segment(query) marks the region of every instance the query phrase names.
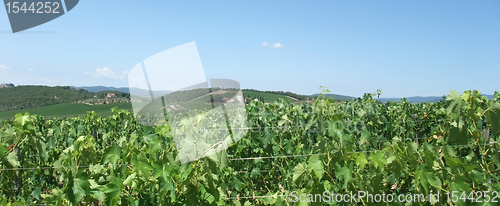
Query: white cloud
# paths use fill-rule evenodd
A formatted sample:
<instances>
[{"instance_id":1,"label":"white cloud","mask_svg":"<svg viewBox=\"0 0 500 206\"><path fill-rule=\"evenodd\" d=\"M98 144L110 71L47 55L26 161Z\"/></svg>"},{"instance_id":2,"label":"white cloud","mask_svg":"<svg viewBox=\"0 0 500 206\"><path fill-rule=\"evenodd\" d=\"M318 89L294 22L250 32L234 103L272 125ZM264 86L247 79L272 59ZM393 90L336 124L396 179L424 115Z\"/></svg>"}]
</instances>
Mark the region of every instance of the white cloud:
<instances>
[{"instance_id":1,"label":"white cloud","mask_svg":"<svg viewBox=\"0 0 500 206\"><path fill-rule=\"evenodd\" d=\"M33 69L28 69L29 72L35 72L35 70Z\"/></svg>"},{"instance_id":2,"label":"white cloud","mask_svg":"<svg viewBox=\"0 0 500 206\"><path fill-rule=\"evenodd\" d=\"M11 69L5 65L0 65L0 71L6 71Z\"/></svg>"},{"instance_id":3,"label":"white cloud","mask_svg":"<svg viewBox=\"0 0 500 206\"><path fill-rule=\"evenodd\" d=\"M283 48L286 46L280 43L274 43L276 44L272 44L271 47L274 48Z\"/></svg>"},{"instance_id":4,"label":"white cloud","mask_svg":"<svg viewBox=\"0 0 500 206\"><path fill-rule=\"evenodd\" d=\"M270 44L265 41L260 44L265 47L278 48L283 48L286 46L280 43L275 43L270 45Z\"/></svg>"},{"instance_id":5,"label":"white cloud","mask_svg":"<svg viewBox=\"0 0 500 206\"><path fill-rule=\"evenodd\" d=\"M128 74L127 70L123 72L119 75L107 67L103 67L105 68L97 68L94 72L90 73L91 72L87 72L83 73L86 75L90 75L95 78L100 78L117 79L121 79L125 78Z\"/></svg>"}]
</instances>

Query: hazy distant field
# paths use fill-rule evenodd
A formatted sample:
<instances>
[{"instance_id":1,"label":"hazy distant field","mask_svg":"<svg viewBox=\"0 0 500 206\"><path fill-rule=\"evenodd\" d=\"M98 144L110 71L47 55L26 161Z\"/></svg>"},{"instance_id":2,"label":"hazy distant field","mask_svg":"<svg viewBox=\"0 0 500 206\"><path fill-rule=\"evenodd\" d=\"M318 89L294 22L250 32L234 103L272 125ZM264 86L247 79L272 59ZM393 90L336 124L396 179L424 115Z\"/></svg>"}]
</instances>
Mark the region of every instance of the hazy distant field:
<instances>
[{"instance_id":1,"label":"hazy distant field","mask_svg":"<svg viewBox=\"0 0 500 206\"><path fill-rule=\"evenodd\" d=\"M18 113L23 113L27 112L30 114L35 114L44 116L49 117L72 116L76 116L81 115L88 111L95 111L99 115L105 115L111 113L111 108L116 107L127 110L132 111L132 103L118 103L99 105L92 105L69 103L63 103L54 105L32 108L20 110L8 111L0 112L0 119L9 119L14 117ZM264 98L264 102L272 102L280 98L285 99L294 100L284 95L264 93L264 92L246 91L243 93L245 97L257 98L259 96ZM178 109L211 109L211 104L203 104L208 98L198 98L191 101L178 104L183 108L175 108ZM226 92L228 93L221 94L223 97L230 98L237 94L233 92Z\"/></svg>"},{"instance_id":2,"label":"hazy distant field","mask_svg":"<svg viewBox=\"0 0 500 206\"><path fill-rule=\"evenodd\" d=\"M261 92L248 91L244 91L243 94L245 98L249 96L252 98L255 98L259 96L264 98L264 102L268 102L270 103L275 101L279 99L280 98L285 100L288 99L292 100L290 101L294 101L294 100L284 95L274 94L267 93Z\"/></svg>"},{"instance_id":3,"label":"hazy distant field","mask_svg":"<svg viewBox=\"0 0 500 206\"><path fill-rule=\"evenodd\" d=\"M116 107L127 110L132 111L132 107L131 103L118 103L98 105L92 105L68 103L61 104L47 106L20 110L8 111L0 112L0 119L9 119L14 117L18 113L23 113L27 112L31 114L41 115L46 117L69 116L76 116L81 115L88 111L95 111L99 115L111 114L111 108Z\"/></svg>"}]
</instances>

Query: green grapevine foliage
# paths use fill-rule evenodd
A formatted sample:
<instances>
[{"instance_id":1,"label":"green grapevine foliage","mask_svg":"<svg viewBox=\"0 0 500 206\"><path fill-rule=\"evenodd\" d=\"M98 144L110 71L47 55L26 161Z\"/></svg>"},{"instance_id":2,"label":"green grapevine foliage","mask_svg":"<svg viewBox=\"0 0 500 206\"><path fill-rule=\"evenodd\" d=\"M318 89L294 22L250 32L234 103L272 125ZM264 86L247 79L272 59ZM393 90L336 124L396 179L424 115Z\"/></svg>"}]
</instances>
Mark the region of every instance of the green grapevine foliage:
<instances>
[{"instance_id":1,"label":"green grapevine foliage","mask_svg":"<svg viewBox=\"0 0 500 206\"><path fill-rule=\"evenodd\" d=\"M90 111L81 117L48 119L37 115L19 114L12 120L4 120L0 125L0 205L48 204L53 205L297 205L324 205L322 202L292 202L289 196L293 190L303 194L320 194L327 191L343 194L352 191L366 191L374 194L441 193L440 202L407 203L407 205L487 205L496 203L477 203L467 202L445 203L444 193L453 191L500 191L500 147L499 143L500 123L500 95L496 92L493 100L489 100L476 91L467 91L460 95L452 91L447 99L434 103L411 104L406 101L379 104L372 98L378 94L365 94L362 98L345 103L337 103L329 99L319 98L313 103L294 104L281 100L270 104L252 100L247 107L247 128L232 128L231 134L249 130L245 136L226 150L202 159L180 164L169 124L159 127L148 127L137 124L133 113L113 109L111 116L101 117ZM355 203L329 203L340 205L372 205L376 203L359 202ZM402 203L377 203L381 205L399 205Z\"/></svg>"}]
</instances>

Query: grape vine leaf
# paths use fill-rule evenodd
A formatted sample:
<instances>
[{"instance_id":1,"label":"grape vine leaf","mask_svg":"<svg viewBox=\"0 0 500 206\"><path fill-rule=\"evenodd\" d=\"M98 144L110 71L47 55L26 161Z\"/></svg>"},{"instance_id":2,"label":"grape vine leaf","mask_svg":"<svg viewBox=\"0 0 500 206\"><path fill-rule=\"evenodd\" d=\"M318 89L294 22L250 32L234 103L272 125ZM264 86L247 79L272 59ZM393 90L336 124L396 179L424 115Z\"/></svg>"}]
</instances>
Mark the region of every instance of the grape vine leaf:
<instances>
[{"instance_id":1,"label":"grape vine leaf","mask_svg":"<svg viewBox=\"0 0 500 206\"><path fill-rule=\"evenodd\" d=\"M105 150L105 153L103 157L103 164L111 163L111 164L115 166L120 158L121 151L119 146L114 143L113 145Z\"/></svg>"},{"instance_id":2,"label":"grape vine leaf","mask_svg":"<svg viewBox=\"0 0 500 206\"><path fill-rule=\"evenodd\" d=\"M15 140L15 136L16 132L14 128L11 128L4 130L2 136L3 142L9 145L13 144Z\"/></svg>"},{"instance_id":3,"label":"grape vine leaf","mask_svg":"<svg viewBox=\"0 0 500 206\"><path fill-rule=\"evenodd\" d=\"M84 196L88 193L90 189L90 185L88 180L85 176L80 174L77 178L70 180L68 195L69 199L75 204L81 201Z\"/></svg>"},{"instance_id":4,"label":"grape vine leaf","mask_svg":"<svg viewBox=\"0 0 500 206\"><path fill-rule=\"evenodd\" d=\"M4 144L0 143L0 157L4 157L8 151L8 149L5 145L4 147Z\"/></svg>"},{"instance_id":5,"label":"grape vine leaf","mask_svg":"<svg viewBox=\"0 0 500 206\"><path fill-rule=\"evenodd\" d=\"M461 176L455 176L455 180L450 183L450 191L455 191L466 192L464 193L469 194L469 184L465 182L465 178Z\"/></svg>"},{"instance_id":6,"label":"grape vine leaf","mask_svg":"<svg viewBox=\"0 0 500 206\"><path fill-rule=\"evenodd\" d=\"M110 182L106 185L104 186L103 191L105 194L105 198L108 202L108 205L114 205L116 204L121 193L122 187L122 182L120 178L116 177L111 177L111 178Z\"/></svg>"},{"instance_id":7,"label":"grape vine leaf","mask_svg":"<svg viewBox=\"0 0 500 206\"><path fill-rule=\"evenodd\" d=\"M372 162L375 167L376 168L380 169L384 167L384 163L385 164L387 159L384 157L384 153L380 151L376 151L373 155L373 152L369 157L370 160L372 160Z\"/></svg>"},{"instance_id":8,"label":"grape vine leaf","mask_svg":"<svg viewBox=\"0 0 500 206\"><path fill-rule=\"evenodd\" d=\"M485 114L487 118L489 123L491 123L491 127L493 135L494 134L498 134L496 133L500 132L500 103L498 102L493 102L490 106L486 114Z\"/></svg>"},{"instance_id":9,"label":"grape vine leaf","mask_svg":"<svg viewBox=\"0 0 500 206\"><path fill-rule=\"evenodd\" d=\"M447 109L447 113L450 114L453 112L460 113L460 107L459 105L462 101L461 97L460 97L456 91L452 90L451 90L449 95L448 96L446 100L451 100L450 106Z\"/></svg>"},{"instance_id":10,"label":"grape vine leaf","mask_svg":"<svg viewBox=\"0 0 500 206\"><path fill-rule=\"evenodd\" d=\"M300 163L296 165L293 170L294 171L293 176L293 180L296 181L297 181L298 178L303 174L306 169L304 165L301 163Z\"/></svg>"},{"instance_id":11,"label":"grape vine leaf","mask_svg":"<svg viewBox=\"0 0 500 206\"><path fill-rule=\"evenodd\" d=\"M352 179L352 171L345 165L341 167L339 166L341 165L337 165L336 173L335 171L337 177L343 177L344 182L343 187L345 190L347 187L348 182Z\"/></svg>"},{"instance_id":12,"label":"grape vine leaf","mask_svg":"<svg viewBox=\"0 0 500 206\"><path fill-rule=\"evenodd\" d=\"M309 159L308 164L308 166L307 167L315 173L317 177L321 180L322 177L324 173L325 172L323 167L323 163L319 157L320 156L313 156Z\"/></svg>"},{"instance_id":13,"label":"grape vine leaf","mask_svg":"<svg viewBox=\"0 0 500 206\"><path fill-rule=\"evenodd\" d=\"M132 180L136 177L136 173L133 173L127 177L123 182L123 185L127 185L127 186L131 184Z\"/></svg>"},{"instance_id":14,"label":"grape vine leaf","mask_svg":"<svg viewBox=\"0 0 500 206\"><path fill-rule=\"evenodd\" d=\"M23 115L20 113L16 115L15 114L15 119L16 123L22 127L29 121L29 115L26 111L25 115Z\"/></svg>"},{"instance_id":15,"label":"grape vine leaf","mask_svg":"<svg viewBox=\"0 0 500 206\"><path fill-rule=\"evenodd\" d=\"M364 167L368 162L364 153L358 153L356 159L356 165L358 165L360 169L363 169Z\"/></svg>"},{"instance_id":16,"label":"grape vine leaf","mask_svg":"<svg viewBox=\"0 0 500 206\"><path fill-rule=\"evenodd\" d=\"M452 127L450 130L450 136L447 142L458 145L463 145L467 144L468 140L467 134L467 130L465 129L461 129L458 127Z\"/></svg>"},{"instance_id":17,"label":"grape vine leaf","mask_svg":"<svg viewBox=\"0 0 500 206\"><path fill-rule=\"evenodd\" d=\"M19 167L20 165L19 161L18 160L17 156L15 152L12 152L8 154L7 157L7 161L14 167Z\"/></svg>"}]
</instances>

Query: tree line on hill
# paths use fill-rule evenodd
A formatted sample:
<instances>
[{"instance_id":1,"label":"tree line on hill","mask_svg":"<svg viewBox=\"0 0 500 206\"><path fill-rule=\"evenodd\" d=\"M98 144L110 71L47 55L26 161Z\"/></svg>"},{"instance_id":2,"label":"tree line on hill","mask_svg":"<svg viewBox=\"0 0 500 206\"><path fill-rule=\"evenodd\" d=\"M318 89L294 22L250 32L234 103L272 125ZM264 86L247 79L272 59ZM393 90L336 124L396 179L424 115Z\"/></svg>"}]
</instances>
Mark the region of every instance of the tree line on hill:
<instances>
[{"instance_id":1,"label":"tree line on hill","mask_svg":"<svg viewBox=\"0 0 500 206\"><path fill-rule=\"evenodd\" d=\"M74 89L68 86L58 86L54 87L46 86L33 86L29 85L27 86L8 87L0 88L0 111L7 111L31 108L64 103L74 103L85 100L99 98L104 99L108 93L114 93L117 97L126 98L130 98L128 93L110 91L94 92L90 92L84 89Z\"/></svg>"},{"instance_id":2,"label":"tree line on hill","mask_svg":"<svg viewBox=\"0 0 500 206\"><path fill-rule=\"evenodd\" d=\"M0 88L0 112L46 106L57 104L68 103L104 104L116 102L130 102L130 94L123 92L106 90L97 92L90 92L82 88L73 88L69 86L57 86L53 87L47 86L34 86L36 85L16 86L4 85L5 87ZM186 102L196 98L207 94L207 89L196 89L188 91L179 91L168 94L168 103ZM260 91L252 89L245 89L242 91L249 91L274 94L288 96L302 101L311 100L310 96L296 94L291 92L275 91ZM223 88L229 92L238 92L239 89L231 89ZM213 93L222 89L215 87L210 89ZM108 93L112 93L116 95L111 99L107 98ZM264 102L264 98L259 96L258 99ZM220 101L222 101L222 97L220 97Z\"/></svg>"},{"instance_id":3,"label":"tree line on hill","mask_svg":"<svg viewBox=\"0 0 500 206\"><path fill-rule=\"evenodd\" d=\"M311 100L312 98L311 96L303 95L298 94L290 92L276 91L262 91L251 89L243 89L243 92L247 91L256 92L260 92L274 94L288 96L294 98L298 100L304 101Z\"/></svg>"},{"instance_id":4,"label":"tree line on hill","mask_svg":"<svg viewBox=\"0 0 500 206\"><path fill-rule=\"evenodd\" d=\"M187 102L193 99L209 94L210 90L207 88L197 88L197 89L178 91L177 91L164 95L168 98L164 98L165 102L165 104L172 104L184 102ZM212 88L211 91L214 92L220 90L220 88Z\"/></svg>"}]
</instances>

